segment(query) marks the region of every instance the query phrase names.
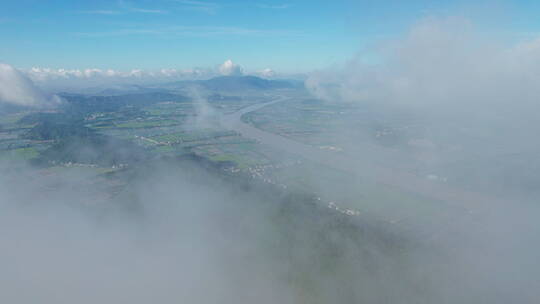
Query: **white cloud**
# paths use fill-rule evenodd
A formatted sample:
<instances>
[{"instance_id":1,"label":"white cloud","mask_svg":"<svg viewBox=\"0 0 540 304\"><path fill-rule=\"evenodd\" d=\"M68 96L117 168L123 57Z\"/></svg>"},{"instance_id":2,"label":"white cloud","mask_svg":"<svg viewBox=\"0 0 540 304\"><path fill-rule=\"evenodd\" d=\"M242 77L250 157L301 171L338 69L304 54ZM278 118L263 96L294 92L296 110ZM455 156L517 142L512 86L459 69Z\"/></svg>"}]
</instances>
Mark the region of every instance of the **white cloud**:
<instances>
[{"instance_id":1,"label":"white cloud","mask_svg":"<svg viewBox=\"0 0 540 304\"><path fill-rule=\"evenodd\" d=\"M234 63L230 59L225 61L221 66L220 64L219 70L220 74L226 76L235 76L242 75L243 71L242 67Z\"/></svg>"},{"instance_id":2,"label":"white cloud","mask_svg":"<svg viewBox=\"0 0 540 304\"><path fill-rule=\"evenodd\" d=\"M381 55L379 63L364 63L361 57L355 58L342 65L311 74L304 84L317 97L334 102L364 103L369 107L377 108L381 113L406 113L422 127L422 131L413 132L417 137L427 139L442 148L426 157L419 157L420 166L440 165L440 170L446 170L451 167L454 172L466 175L466 169L457 165L465 162L471 172L490 172L490 168L483 168L475 157L481 155L487 159L504 159L497 156L505 154L528 155L540 148L534 139L540 131L540 84L540 39L509 44L507 40L477 32L472 24L465 20L451 19L426 19L416 25L401 38L386 43L377 52ZM490 179L495 177L484 175L481 179Z\"/></svg>"},{"instance_id":3,"label":"white cloud","mask_svg":"<svg viewBox=\"0 0 540 304\"><path fill-rule=\"evenodd\" d=\"M0 102L24 106L28 106L37 107L54 105L60 102L59 96L48 96L37 87L27 76L8 64L0 63Z\"/></svg>"},{"instance_id":4,"label":"white cloud","mask_svg":"<svg viewBox=\"0 0 540 304\"><path fill-rule=\"evenodd\" d=\"M428 18L415 25L404 37L387 43L376 51L382 55L382 64L364 64L361 58L354 58L342 66L313 73L306 82L312 92L326 99L352 101L374 101L400 104L409 106L426 107L444 109L458 109L487 106L509 109L534 105L538 105L537 98L540 94L540 86L537 81L540 77L540 40L534 40L513 45L509 45L477 33L469 21L457 18L438 19Z\"/></svg>"},{"instance_id":5,"label":"white cloud","mask_svg":"<svg viewBox=\"0 0 540 304\"><path fill-rule=\"evenodd\" d=\"M266 78L272 78L276 76L276 75L275 71L269 68L268 68L261 70L255 73L259 76Z\"/></svg>"}]
</instances>

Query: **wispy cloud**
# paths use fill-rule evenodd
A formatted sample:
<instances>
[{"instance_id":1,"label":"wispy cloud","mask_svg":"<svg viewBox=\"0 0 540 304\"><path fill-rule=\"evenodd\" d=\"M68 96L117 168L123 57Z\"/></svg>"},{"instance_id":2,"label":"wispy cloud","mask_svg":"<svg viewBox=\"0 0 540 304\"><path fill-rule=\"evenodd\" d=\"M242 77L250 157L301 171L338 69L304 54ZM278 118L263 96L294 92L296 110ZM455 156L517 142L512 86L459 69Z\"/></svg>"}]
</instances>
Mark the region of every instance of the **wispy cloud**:
<instances>
[{"instance_id":1,"label":"wispy cloud","mask_svg":"<svg viewBox=\"0 0 540 304\"><path fill-rule=\"evenodd\" d=\"M119 0L117 5L126 11L135 13L156 14L160 14L167 13L167 11L158 9L151 9L138 7L134 5L130 2L129 1Z\"/></svg>"},{"instance_id":2,"label":"wispy cloud","mask_svg":"<svg viewBox=\"0 0 540 304\"><path fill-rule=\"evenodd\" d=\"M152 9L136 7L129 2L121 0L117 2L117 9L113 9L91 10L79 11L79 13L87 14L102 15L118 15L130 13L158 14L163 14L168 13L168 11L159 9Z\"/></svg>"},{"instance_id":3,"label":"wispy cloud","mask_svg":"<svg viewBox=\"0 0 540 304\"><path fill-rule=\"evenodd\" d=\"M172 0L175 2L181 5L182 8L185 9L196 11L198 11L210 14L215 14L220 7L221 7L219 4L211 2L192 0Z\"/></svg>"},{"instance_id":4,"label":"wispy cloud","mask_svg":"<svg viewBox=\"0 0 540 304\"><path fill-rule=\"evenodd\" d=\"M78 36L83 37L108 37L134 35L172 36L195 37L205 37L228 36L257 36L261 37L270 36L301 36L303 33L296 31L276 29L257 29L238 27L210 26L173 26L169 27L151 28L122 29L100 32L84 32L74 33Z\"/></svg>"},{"instance_id":5,"label":"wispy cloud","mask_svg":"<svg viewBox=\"0 0 540 304\"><path fill-rule=\"evenodd\" d=\"M99 32L79 32L75 33L76 36L83 37L90 37L94 38L105 37L128 36L135 35L157 35L162 34L162 32L148 29L118 29L120 30L115 30Z\"/></svg>"},{"instance_id":6,"label":"wispy cloud","mask_svg":"<svg viewBox=\"0 0 540 304\"><path fill-rule=\"evenodd\" d=\"M155 9L151 9L135 8L131 8L130 11L138 13L158 14L164 14L168 12L164 10Z\"/></svg>"},{"instance_id":7,"label":"wispy cloud","mask_svg":"<svg viewBox=\"0 0 540 304\"><path fill-rule=\"evenodd\" d=\"M106 8L107 9L92 10L88 10L80 11L77 13L100 15L116 15L132 13L155 14L166 14L170 12L164 9L144 8L136 6L131 2L122 0L118 0L116 4L116 8L112 9ZM215 14L221 7L221 5L216 3L210 2L191 0L168 0L177 4L178 7L183 10L197 11L209 14ZM0 18L0 24L2 21Z\"/></svg>"},{"instance_id":8,"label":"wispy cloud","mask_svg":"<svg viewBox=\"0 0 540 304\"><path fill-rule=\"evenodd\" d=\"M79 13L88 14L105 15L115 15L122 14L122 12L121 11L109 10L91 10L87 11L79 11Z\"/></svg>"},{"instance_id":9,"label":"wispy cloud","mask_svg":"<svg viewBox=\"0 0 540 304\"><path fill-rule=\"evenodd\" d=\"M283 4L275 5L277 4L272 5L266 4L257 4L256 6L260 8L267 9L286 9L291 7L293 5L289 4Z\"/></svg>"}]
</instances>

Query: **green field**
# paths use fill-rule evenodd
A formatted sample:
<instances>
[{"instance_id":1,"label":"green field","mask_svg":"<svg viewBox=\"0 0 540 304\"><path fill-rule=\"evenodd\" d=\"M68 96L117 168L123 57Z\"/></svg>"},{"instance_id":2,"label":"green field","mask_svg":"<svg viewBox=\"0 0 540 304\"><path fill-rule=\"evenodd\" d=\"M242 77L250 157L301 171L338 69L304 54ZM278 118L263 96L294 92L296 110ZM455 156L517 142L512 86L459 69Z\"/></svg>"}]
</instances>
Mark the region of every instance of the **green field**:
<instances>
[{"instance_id":1,"label":"green field","mask_svg":"<svg viewBox=\"0 0 540 304\"><path fill-rule=\"evenodd\" d=\"M237 135L235 132L231 131L202 130L201 130L200 131L180 132L162 135L152 137L152 139L161 142L170 142L174 143L185 142L199 141L203 140L214 139L227 136L233 136Z\"/></svg>"},{"instance_id":2,"label":"green field","mask_svg":"<svg viewBox=\"0 0 540 304\"><path fill-rule=\"evenodd\" d=\"M4 151L0 151L0 159L9 160L29 160L35 158L39 156L39 152L36 148L32 147L27 147L29 148L22 148L11 150Z\"/></svg>"},{"instance_id":3,"label":"green field","mask_svg":"<svg viewBox=\"0 0 540 304\"><path fill-rule=\"evenodd\" d=\"M174 120L145 120L141 121L133 121L117 124L113 127L120 128L147 128L158 127L169 126L178 125L179 123L178 121Z\"/></svg>"}]
</instances>

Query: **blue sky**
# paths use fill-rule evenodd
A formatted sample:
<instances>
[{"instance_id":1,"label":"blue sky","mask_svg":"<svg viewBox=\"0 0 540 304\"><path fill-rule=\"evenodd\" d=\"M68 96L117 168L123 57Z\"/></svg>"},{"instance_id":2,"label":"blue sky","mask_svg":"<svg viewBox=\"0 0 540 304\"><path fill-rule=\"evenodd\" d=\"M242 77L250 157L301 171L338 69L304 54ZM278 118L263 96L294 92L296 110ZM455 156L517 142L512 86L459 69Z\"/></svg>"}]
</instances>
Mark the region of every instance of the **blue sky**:
<instances>
[{"instance_id":1,"label":"blue sky","mask_svg":"<svg viewBox=\"0 0 540 304\"><path fill-rule=\"evenodd\" d=\"M35 66L57 68L145 69L211 67L230 59L251 70L269 68L285 72L304 72L344 61L376 41L398 35L419 19L431 15L463 15L476 20L486 30L521 36L530 36L540 32L540 22L537 17L540 7L540 1L447 1L407 0L336 1L298 0L269 1L136 0L110 1L96 0L89 1L57 0L1 0L0 5L0 60L23 69Z\"/></svg>"}]
</instances>

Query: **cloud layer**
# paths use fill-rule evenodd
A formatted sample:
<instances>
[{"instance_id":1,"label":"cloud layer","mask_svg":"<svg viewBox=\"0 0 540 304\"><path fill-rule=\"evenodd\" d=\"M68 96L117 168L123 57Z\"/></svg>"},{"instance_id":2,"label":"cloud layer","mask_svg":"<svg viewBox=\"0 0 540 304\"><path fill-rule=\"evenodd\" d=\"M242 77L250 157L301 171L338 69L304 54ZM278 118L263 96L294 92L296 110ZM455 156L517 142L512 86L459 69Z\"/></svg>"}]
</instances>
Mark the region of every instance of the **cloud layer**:
<instances>
[{"instance_id":1,"label":"cloud layer","mask_svg":"<svg viewBox=\"0 0 540 304\"><path fill-rule=\"evenodd\" d=\"M238 76L246 74L243 67L227 59L224 63L213 68L199 68L185 69L165 68L158 70L150 70L134 69L127 71L122 71L110 69L100 69L96 68L80 69L59 69L35 67L21 73L39 86L54 90L65 90L98 86L122 84L151 84L161 82L184 80L207 79L218 76ZM262 77L271 78L276 76L276 72L270 69L266 69L253 72L253 74Z\"/></svg>"},{"instance_id":2,"label":"cloud layer","mask_svg":"<svg viewBox=\"0 0 540 304\"><path fill-rule=\"evenodd\" d=\"M168 68L152 71L138 69L134 69L127 71L122 71L110 69L98 69L94 68L86 69L56 69L35 67L25 72L27 76L40 86L55 91L67 91L95 87L108 87L120 85L143 84L153 84L161 82L168 82L191 79L205 79L217 75L217 71L210 69L199 68L189 69L180 69Z\"/></svg>"}]
</instances>

